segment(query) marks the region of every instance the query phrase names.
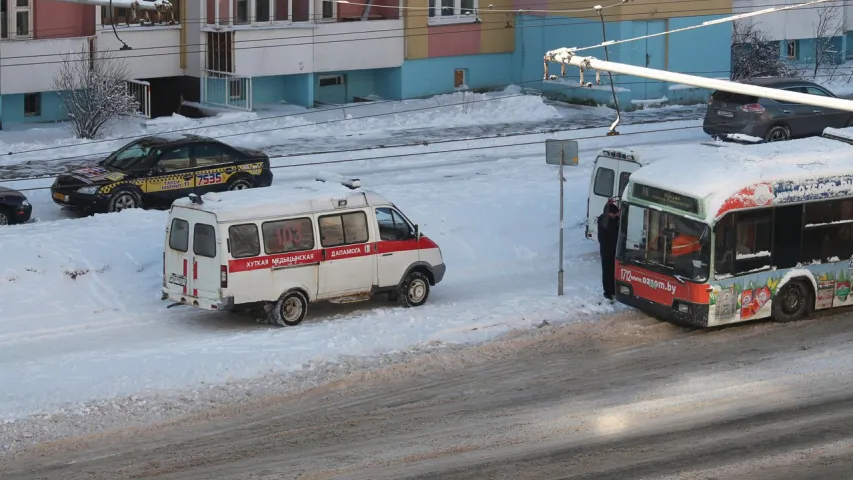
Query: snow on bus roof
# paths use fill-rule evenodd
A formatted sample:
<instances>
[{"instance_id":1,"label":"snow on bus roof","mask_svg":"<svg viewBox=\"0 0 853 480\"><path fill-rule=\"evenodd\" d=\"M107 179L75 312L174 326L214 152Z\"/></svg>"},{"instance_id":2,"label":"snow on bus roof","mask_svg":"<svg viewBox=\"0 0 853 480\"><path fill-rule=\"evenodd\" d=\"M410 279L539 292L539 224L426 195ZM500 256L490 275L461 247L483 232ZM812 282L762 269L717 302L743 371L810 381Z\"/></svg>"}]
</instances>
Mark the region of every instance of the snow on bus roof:
<instances>
[{"instance_id":1,"label":"snow on bus roof","mask_svg":"<svg viewBox=\"0 0 853 480\"><path fill-rule=\"evenodd\" d=\"M377 193L359 188L352 189L340 183L315 181L302 183L234 191L207 193L201 197L202 205L194 204L188 196L174 201L172 205L208 212L215 214L219 222L229 222L249 219L293 215L338 209L338 200L346 200L346 207L361 207L370 205L391 204L389 200Z\"/></svg>"},{"instance_id":2,"label":"snow on bus roof","mask_svg":"<svg viewBox=\"0 0 853 480\"><path fill-rule=\"evenodd\" d=\"M723 144L719 147L704 145L692 145L689 149L666 147L655 153L660 159L646 163L631 175L630 181L705 200L707 207L706 220L711 221L736 204L740 206L756 206L789 201L796 195L809 195L812 188L828 188L817 186L829 180L841 184L832 188L849 190L853 194L853 186L837 179L838 175L853 175L853 146L838 140L820 137L812 137L802 139L749 145ZM803 183L809 183L807 187L800 188Z\"/></svg>"}]
</instances>

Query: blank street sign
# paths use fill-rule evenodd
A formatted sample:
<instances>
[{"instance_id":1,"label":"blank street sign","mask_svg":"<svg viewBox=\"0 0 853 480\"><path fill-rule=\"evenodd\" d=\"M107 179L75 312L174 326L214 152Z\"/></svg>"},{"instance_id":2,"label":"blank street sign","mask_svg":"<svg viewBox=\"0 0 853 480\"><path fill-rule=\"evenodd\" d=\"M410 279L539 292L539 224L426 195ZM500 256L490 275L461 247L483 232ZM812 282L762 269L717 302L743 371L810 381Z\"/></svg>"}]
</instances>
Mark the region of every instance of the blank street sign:
<instances>
[{"instance_id":1,"label":"blank street sign","mask_svg":"<svg viewBox=\"0 0 853 480\"><path fill-rule=\"evenodd\" d=\"M546 142L546 163L550 165L560 165L561 153L563 160L563 165L574 166L578 166L578 142L574 140L564 140L548 139Z\"/></svg>"}]
</instances>

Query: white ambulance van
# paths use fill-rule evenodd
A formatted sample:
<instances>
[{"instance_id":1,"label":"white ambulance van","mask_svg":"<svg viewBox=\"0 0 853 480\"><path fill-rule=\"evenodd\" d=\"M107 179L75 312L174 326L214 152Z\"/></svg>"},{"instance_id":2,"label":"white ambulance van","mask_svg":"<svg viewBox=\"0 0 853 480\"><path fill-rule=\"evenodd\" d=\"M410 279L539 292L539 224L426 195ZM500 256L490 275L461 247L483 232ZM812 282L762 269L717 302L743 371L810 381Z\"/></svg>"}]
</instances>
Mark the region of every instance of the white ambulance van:
<instances>
[{"instance_id":1,"label":"white ambulance van","mask_svg":"<svg viewBox=\"0 0 853 480\"><path fill-rule=\"evenodd\" d=\"M622 193L627 185L630 175L642 166L639 155L631 149L623 148L614 148L600 150L593 165L588 194L586 230L586 237L597 241L597 218L601 215L608 200L612 198L621 198Z\"/></svg>"},{"instance_id":2,"label":"white ambulance van","mask_svg":"<svg viewBox=\"0 0 853 480\"><path fill-rule=\"evenodd\" d=\"M446 269L439 246L425 235L389 200L374 192L360 189L357 180L348 186L339 183L313 182L304 185L207 194L201 197L193 195L175 201L170 210L164 248L163 299L208 310L228 310L264 306L271 323L286 326L298 325L303 319L309 304L318 301L341 303L366 300L377 294L386 294L406 307L419 306L426 302L431 287L443 280Z\"/></svg>"},{"instance_id":3,"label":"white ambulance van","mask_svg":"<svg viewBox=\"0 0 853 480\"><path fill-rule=\"evenodd\" d=\"M585 237L597 241L597 220L608 200L612 198L621 199L631 174L650 163L662 158L680 158L687 162L703 161L706 154L713 153L716 149L736 148L737 144L731 144L720 142L701 142L697 144L686 143L682 144L648 145L631 148L610 148L600 150L593 164L588 191L587 214ZM685 181L698 181L695 179L685 179Z\"/></svg>"}]
</instances>

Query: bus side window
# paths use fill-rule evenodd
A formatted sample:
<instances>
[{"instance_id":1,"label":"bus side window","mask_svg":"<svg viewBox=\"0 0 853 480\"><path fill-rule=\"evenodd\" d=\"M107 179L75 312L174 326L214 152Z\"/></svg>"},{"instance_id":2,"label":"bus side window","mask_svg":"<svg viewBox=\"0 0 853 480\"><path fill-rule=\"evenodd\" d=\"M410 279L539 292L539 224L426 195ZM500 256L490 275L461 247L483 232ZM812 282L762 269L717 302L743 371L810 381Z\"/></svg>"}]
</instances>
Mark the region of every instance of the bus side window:
<instances>
[{"instance_id":1,"label":"bus side window","mask_svg":"<svg viewBox=\"0 0 853 480\"><path fill-rule=\"evenodd\" d=\"M825 201L806 204L804 210L803 245L801 260L805 262L818 261L824 262L829 261L846 260L853 256L853 218L853 208L850 204L850 200L842 200L838 201Z\"/></svg>"},{"instance_id":2,"label":"bus side window","mask_svg":"<svg viewBox=\"0 0 853 480\"><path fill-rule=\"evenodd\" d=\"M735 274L741 274L772 266L772 243L773 211L770 207L763 209L737 213L734 218L737 237L735 248Z\"/></svg>"}]
</instances>

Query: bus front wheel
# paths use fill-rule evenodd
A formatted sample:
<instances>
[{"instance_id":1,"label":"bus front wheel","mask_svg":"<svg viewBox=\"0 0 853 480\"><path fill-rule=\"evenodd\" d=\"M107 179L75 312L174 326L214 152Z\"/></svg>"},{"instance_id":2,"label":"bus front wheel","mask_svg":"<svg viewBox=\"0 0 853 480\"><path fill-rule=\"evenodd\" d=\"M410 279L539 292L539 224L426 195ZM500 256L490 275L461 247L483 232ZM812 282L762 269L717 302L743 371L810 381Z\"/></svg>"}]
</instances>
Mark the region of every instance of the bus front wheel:
<instances>
[{"instance_id":1,"label":"bus front wheel","mask_svg":"<svg viewBox=\"0 0 853 480\"><path fill-rule=\"evenodd\" d=\"M777 293L773 300L772 309L772 315L774 319L779 322L790 322L800 320L806 315L809 310L809 303L812 297L811 289L802 280L793 280L782 287Z\"/></svg>"}]
</instances>

